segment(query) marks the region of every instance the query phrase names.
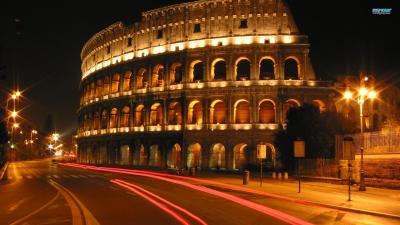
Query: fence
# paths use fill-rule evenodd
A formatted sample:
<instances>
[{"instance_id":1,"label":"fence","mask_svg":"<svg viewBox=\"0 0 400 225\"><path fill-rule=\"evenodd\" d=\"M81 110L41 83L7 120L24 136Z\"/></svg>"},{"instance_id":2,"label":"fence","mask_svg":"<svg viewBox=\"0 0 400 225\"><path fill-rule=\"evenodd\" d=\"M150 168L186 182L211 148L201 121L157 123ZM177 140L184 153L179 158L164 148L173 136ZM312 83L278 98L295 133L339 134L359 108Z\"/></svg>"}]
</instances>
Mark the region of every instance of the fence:
<instances>
[{"instance_id":1,"label":"fence","mask_svg":"<svg viewBox=\"0 0 400 225\"><path fill-rule=\"evenodd\" d=\"M400 153L400 132L366 132L363 139L364 141L364 154L381 154L396 153ZM360 154L360 150L361 138L360 134L348 135L353 138L354 146L357 154Z\"/></svg>"},{"instance_id":2,"label":"fence","mask_svg":"<svg viewBox=\"0 0 400 225\"><path fill-rule=\"evenodd\" d=\"M303 176L309 176L328 177L339 177L339 164L337 160L335 159L319 158L315 158L317 159L300 159L299 164L300 162L299 167L300 171Z\"/></svg>"}]
</instances>

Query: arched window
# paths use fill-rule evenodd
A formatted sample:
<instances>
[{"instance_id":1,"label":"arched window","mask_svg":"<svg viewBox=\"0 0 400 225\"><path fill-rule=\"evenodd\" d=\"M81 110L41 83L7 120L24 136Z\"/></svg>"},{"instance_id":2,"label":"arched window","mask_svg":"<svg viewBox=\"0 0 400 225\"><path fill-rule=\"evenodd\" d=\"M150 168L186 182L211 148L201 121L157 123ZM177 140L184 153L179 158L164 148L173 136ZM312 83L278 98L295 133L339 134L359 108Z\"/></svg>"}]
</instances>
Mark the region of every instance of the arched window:
<instances>
[{"instance_id":1,"label":"arched window","mask_svg":"<svg viewBox=\"0 0 400 225\"><path fill-rule=\"evenodd\" d=\"M299 79L299 62L292 58L289 58L285 60L284 69L284 79L287 80L295 80Z\"/></svg>"},{"instance_id":2,"label":"arched window","mask_svg":"<svg viewBox=\"0 0 400 225\"><path fill-rule=\"evenodd\" d=\"M285 101L284 107L283 120L286 121L287 119L287 114L291 108L299 107L300 105L300 103L296 100L292 99Z\"/></svg>"},{"instance_id":3,"label":"arched window","mask_svg":"<svg viewBox=\"0 0 400 225\"><path fill-rule=\"evenodd\" d=\"M176 102L172 102L169 106L168 115L168 124L173 125L181 125L182 123L182 109L180 103Z\"/></svg>"},{"instance_id":4,"label":"arched window","mask_svg":"<svg viewBox=\"0 0 400 225\"><path fill-rule=\"evenodd\" d=\"M213 124L224 124L226 121L226 107L224 102L220 100L216 100L211 104L210 111L210 123Z\"/></svg>"},{"instance_id":5,"label":"arched window","mask_svg":"<svg viewBox=\"0 0 400 225\"><path fill-rule=\"evenodd\" d=\"M121 120L120 123L120 127L129 127L130 112L130 108L129 106L125 106L122 110Z\"/></svg>"},{"instance_id":6,"label":"arched window","mask_svg":"<svg viewBox=\"0 0 400 225\"><path fill-rule=\"evenodd\" d=\"M249 60L246 58L240 58L236 63L236 80L250 80L250 76L251 68L250 70L251 65L250 60Z\"/></svg>"},{"instance_id":7,"label":"arched window","mask_svg":"<svg viewBox=\"0 0 400 225\"><path fill-rule=\"evenodd\" d=\"M275 106L272 100L263 100L259 105L259 123L275 123Z\"/></svg>"},{"instance_id":8,"label":"arched window","mask_svg":"<svg viewBox=\"0 0 400 225\"><path fill-rule=\"evenodd\" d=\"M145 124L145 108L143 104L141 104L137 106L135 112L135 121L134 125L137 126L141 126Z\"/></svg>"},{"instance_id":9,"label":"arched window","mask_svg":"<svg viewBox=\"0 0 400 225\"><path fill-rule=\"evenodd\" d=\"M145 88L147 87L146 72L147 72L146 69L142 68L140 69L139 69L136 80L136 88L139 89Z\"/></svg>"},{"instance_id":10,"label":"arched window","mask_svg":"<svg viewBox=\"0 0 400 225\"><path fill-rule=\"evenodd\" d=\"M132 72L130 71L126 71L124 76L123 87L123 91L129 91L131 88L131 82Z\"/></svg>"},{"instance_id":11,"label":"arched window","mask_svg":"<svg viewBox=\"0 0 400 225\"><path fill-rule=\"evenodd\" d=\"M275 65L273 60L269 58L263 58L260 62L260 70L259 79L261 80L265 80L274 79L275 77Z\"/></svg>"},{"instance_id":12,"label":"arched window","mask_svg":"<svg viewBox=\"0 0 400 225\"><path fill-rule=\"evenodd\" d=\"M214 60L212 64L212 69L211 73L213 81L214 80L226 80L226 63L224 60L224 59L219 58L215 60Z\"/></svg>"},{"instance_id":13,"label":"arched window","mask_svg":"<svg viewBox=\"0 0 400 225\"><path fill-rule=\"evenodd\" d=\"M93 121L94 119L93 124L93 129L96 130L100 129L100 120L99 113L97 110L95 113L94 111L94 116Z\"/></svg>"},{"instance_id":14,"label":"arched window","mask_svg":"<svg viewBox=\"0 0 400 225\"><path fill-rule=\"evenodd\" d=\"M240 100L236 102L234 106L234 119L235 123L240 124L245 124L250 123L250 106L248 101L244 100Z\"/></svg>"},{"instance_id":15,"label":"arched window","mask_svg":"<svg viewBox=\"0 0 400 225\"><path fill-rule=\"evenodd\" d=\"M110 92L110 80L108 76L104 78L104 86L103 91L104 91L103 95L108 95Z\"/></svg>"},{"instance_id":16,"label":"arched window","mask_svg":"<svg viewBox=\"0 0 400 225\"><path fill-rule=\"evenodd\" d=\"M183 67L181 63L175 63L171 66L170 73L170 84L178 84L182 82L183 74Z\"/></svg>"},{"instance_id":17,"label":"arched window","mask_svg":"<svg viewBox=\"0 0 400 225\"><path fill-rule=\"evenodd\" d=\"M85 101L88 101L90 96L90 85L89 84L85 86L84 91L84 97Z\"/></svg>"},{"instance_id":18,"label":"arched window","mask_svg":"<svg viewBox=\"0 0 400 225\"><path fill-rule=\"evenodd\" d=\"M95 91L96 87L95 82L91 82L90 87L90 100L93 100L95 96Z\"/></svg>"},{"instance_id":19,"label":"arched window","mask_svg":"<svg viewBox=\"0 0 400 225\"><path fill-rule=\"evenodd\" d=\"M164 67L163 66L158 64L154 67L152 77L152 86L154 87L158 87L163 86Z\"/></svg>"},{"instance_id":20,"label":"arched window","mask_svg":"<svg viewBox=\"0 0 400 225\"><path fill-rule=\"evenodd\" d=\"M106 109L103 109L101 116L101 129L107 129L108 123L108 113Z\"/></svg>"},{"instance_id":21,"label":"arched window","mask_svg":"<svg viewBox=\"0 0 400 225\"><path fill-rule=\"evenodd\" d=\"M223 144L219 143L215 144L214 144L211 149L210 160L210 168L218 169L225 168L226 163L225 162L225 147Z\"/></svg>"},{"instance_id":22,"label":"arched window","mask_svg":"<svg viewBox=\"0 0 400 225\"><path fill-rule=\"evenodd\" d=\"M190 66L190 71L189 75L190 75L189 79L191 82L202 81L204 76L204 65L202 61L198 60L194 61L193 61Z\"/></svg>"},{"instance_id":23,"label":"arched window","mask_svg":"<svg viewBox=\"0 0 400 225\"><path fill-rule=\"evenodd\" d=\"M321 113L326 111L326 107L324 102L321 100L314 100L313 99L312 104L318 108L320 112Z\"/></svg>"},{"instance_id":24,"label":"arched window","mask_svg":"<svg viewBox=\"0 0 400 225\"><path fill-rule=\"evenodd\" d=\"M99 79L98 81L97 79L96 86L96 97L99 98L103 95L103 81Z\"/></svg>"},{"instance_id":25,"label":"arched window","mask_svg":"<svg viewBox=\"0 0 400 225\"><path fill-rule=\"evenodd\" d=\"M241 143L242 144L237 144L234 148L234 152L233 169L243 169L247 161L246 153L247 149L247 144Z\"/></svg>"},{"instance_id":26,"label":"arched window","mask_svg":"<svg viewBox=\"0 0 400 225\"><path fill-rule=\"evenodd\" d=\"M115 128L117 127L118 113L118 109L116 108L112 108L110 115L109 126L111 128Z\"/></svg>"},{"instance_id":27,"label":"arched window","mask_svg":"<svg viewBox=\"0 0 400 225\"><path fill-rule=\"evenodd\" d=\"M187 160L187 167L192 168L197 168L201 167L201 163L202 149L201 145L199 143L196 143L189 145L188 149Z\"/></svg>"},{"instance_id":28,"label":"arched window","mask_svg":"<svg viewBox=\"0 0 400 225\"><path fill-rule=\"evenodd\" d=\"M203 111L201 102L197 100L193 100L189 105L188 112L188 123L191 124L202 124L203 120Z\"/></svg>"},{"instance_id":29,"label":"arched window","mask_svg":"<svg viewBox=\"0 0 400 225\"><path fill-rule=\"evenodd\" d=\"M150 125L152 126L159 125L163 124L163 109L160 103L156 103L151 106L150 119Z\"/></svg>"},{"instance_id":30,"label":"arched window","mask_svg":"<svg viewBox=\"0 0 400 225\"><path fill-rule=\"evenodd\" d=\"M119 92L120 76L119 74L114 74L114 76L112 78L111 93L117 93Z\"/></svg>"}]
</instances>

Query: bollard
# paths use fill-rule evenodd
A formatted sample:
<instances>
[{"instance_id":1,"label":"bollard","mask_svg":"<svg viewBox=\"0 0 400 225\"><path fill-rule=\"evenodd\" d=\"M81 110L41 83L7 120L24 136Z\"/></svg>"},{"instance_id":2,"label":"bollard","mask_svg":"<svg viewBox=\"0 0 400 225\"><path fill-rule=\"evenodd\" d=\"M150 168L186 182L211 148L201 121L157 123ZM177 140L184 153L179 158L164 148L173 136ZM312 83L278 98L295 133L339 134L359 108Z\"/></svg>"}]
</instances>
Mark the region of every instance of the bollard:
<instances>
[{"instance_id":1,"label":"bollard","mask_svg":"<svg viewBox=\"0 0 400 225\"><path fill-rule=\"evenodd\" d=\"M245 170L243 174L243 185L245 185L249 183L250 175L250 171L249 170Z\"/></svg>"},{"instance_id":2,"label":"bollard","mask_svg":"<svg viewBox=\"0 0 400 225\"><path fill-rule=\"evenodd\" d=\"M195 176L196 170L195 166L194 168L193 166L190 170L190 172L191 176Z\"/></svg>"},{"instance_id":3,"label":"bollard","mask_svg":"<svg viewBox=\"0 0 400 225\"><path fill-rule=\"evenodd\" d=\"M278 179L282 179L282 173L280 171L278 174Z\"/></svg>"},{"instance_id":4,"label":"bollard","mask_svg":"<svg viewBox=\"0 0 400 225\"><path fill-rule=\"evenodd\" d=\"M288 180L288 172L284 172L284 179L287 180Z\"/></svg>"},{"instance_id":5,"label":"bollard","mask_svg":"<svg viewBox=\"0 0 400 225\"><path fill-rule=\"evenodd\" d=\"M276 172L272 172L272 178L275 179L276 179Z\"/></svg>"}]
</instances>

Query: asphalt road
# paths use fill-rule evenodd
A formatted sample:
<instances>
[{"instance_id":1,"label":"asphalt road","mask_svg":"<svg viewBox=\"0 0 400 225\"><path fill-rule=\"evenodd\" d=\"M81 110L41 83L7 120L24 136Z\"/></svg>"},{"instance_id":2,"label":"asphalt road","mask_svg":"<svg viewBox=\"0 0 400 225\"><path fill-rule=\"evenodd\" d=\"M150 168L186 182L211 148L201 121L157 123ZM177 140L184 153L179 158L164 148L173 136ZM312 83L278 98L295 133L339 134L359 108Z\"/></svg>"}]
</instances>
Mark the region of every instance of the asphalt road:
<instances>
[{"instance_id":1,"label":"asphalt road","mask_svg":"<svg viewBox=\"0 0 400 225\"><path fill-rule=\"evenodd\" d=\"M49 159L40 161L18 162L10 164L8 171L8 180L0 184L0 224L18 224L31 225L50 224L69 224L78 225L89 224L121 225L125 224L152 225L186 224L237 225L287 224L286 216L292 216L300 219L300 224L304 221L314 224L399 224L399 221L360 214L344 212L323 208L300 205L295 203L263 197L255 195L224 190L219 191L241 199L228 200L217 194L207 193L182 185L149 177L119 174L92 170L68 167L52 163ZM135 186L126 187L110 182L116 179L121 180ZM248 201L264 208L257 210L239 202ZM271 214L260 212L263 210L272 210ZM209 189L201 185L197 187Z\"/></svg>"}]
</instances>

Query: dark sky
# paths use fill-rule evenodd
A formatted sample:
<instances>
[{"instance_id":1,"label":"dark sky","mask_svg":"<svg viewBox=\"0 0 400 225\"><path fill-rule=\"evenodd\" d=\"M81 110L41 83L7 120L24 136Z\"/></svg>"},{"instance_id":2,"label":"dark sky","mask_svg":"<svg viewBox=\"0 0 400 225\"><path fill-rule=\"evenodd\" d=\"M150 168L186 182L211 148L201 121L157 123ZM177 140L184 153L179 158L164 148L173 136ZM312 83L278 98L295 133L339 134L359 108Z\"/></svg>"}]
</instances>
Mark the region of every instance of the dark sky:
<instances>
[{"instance_id":1,"label":"dark sky","mask_svg":"<svg viewBox=\"0 0 400 225\"><path fill-rule=\"evenodd\" d=\"M29 89L24 93L30 102L30 106L23 111L23 116L41 129L48 114L53 115L57 129L62 133L74 132L76 128L76 111L78 107L78 88L80 77L80 52L83 45L92 35L109 25L117 21L122 21L130 24L140 19L140 12L150 9L174 3L185 2L181 0L143 0L83 1L39 1L3 0L0 4L0 66L8 67L0 71L0 75L7 75L7 80L1 80L1 89L12 86L13 77L18 79L21 89ZM287 0L302 34L308 35L311 45L311 53L312 61L318 77L325 79L331 79L340 74L357 74L361 71L372 73L383 79L400 77L400 67L400 5L397 0L345 0L339 1ZM372 8L392 8L392 14L383 16L372 15ZM16 22L17 17L21 22Z\"/></svg>"}]
</instances>

